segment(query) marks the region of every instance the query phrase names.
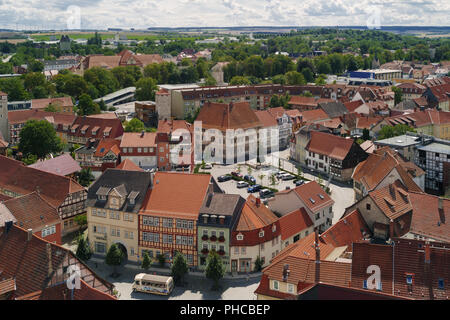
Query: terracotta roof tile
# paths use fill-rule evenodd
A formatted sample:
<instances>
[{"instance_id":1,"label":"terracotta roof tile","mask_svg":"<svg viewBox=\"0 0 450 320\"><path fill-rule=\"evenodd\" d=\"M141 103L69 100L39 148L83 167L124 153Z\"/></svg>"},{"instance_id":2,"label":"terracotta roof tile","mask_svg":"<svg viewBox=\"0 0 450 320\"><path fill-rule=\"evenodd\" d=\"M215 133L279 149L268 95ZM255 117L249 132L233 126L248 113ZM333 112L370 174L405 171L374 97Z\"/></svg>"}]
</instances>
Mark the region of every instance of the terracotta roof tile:
<instances>
[{"instance_id":1,"label":"terracotta roof tile","mask_svg":"<svg viewBox=\"0 0 450 320\"><path fill-rule=\"evenodd\" d=\"M117 169L129 171L145 171L137 165L131 160L130 159L126 159L122 161L116 168Z\"/></svg>"},{"instance_id":2,"label":"terracotta roof tile","mask_svg":"<svg viewBox=\"0 0 450 320\"><path fill-rule=\"evenodd\" d=\"M48 225L53 225L59 223L60 219L57 210L35 192L34 192L27 195L11 199L4 202L3 204L17 220L17 224L25 229L39 230Z\"/></svg>"},{"instance_id":3,"label":"terracotta roof tile","mask_svg":"<svg viewBox=\"0 0 450 320\"><path fill-rule=\"evenodd\" d=\"M192 174L172 172L156 172L153 181L153 188L148 198L144 203L139 213L145 215L153 215L184 218L197 220L199 212L207 193L211 180L211 176L204 174ZM172 200L175 195L178 201Z\"/></svg>"},{"instance_id":4,"label":"terracotta roof tile","mask_svg":"<svg viewBox=\"0 0 450 320\"><path fill-rule=\"evenodd\" d=\"M73 265L78 266L81 272L81 277L91 288L95 288L103 292L112 294L113 285L98 276L85 264L76 258L74 254L69 250L57 245L42 239L35 235L31 235L31 240L27 240L27 231L14 224L7 233L5 228L0 228L0 263L1 277L6 278L15 278L17 288L14 294L15 297L19 297L43 290L56 284L63 282L69 277L64 268Z\"/></svg>"},{"instance_id":5,"label":"terracotta roof tile","mask_svg":"<svg viewBox=\"0 0 450 320\"><path fill-rule=\"evenodd\" d=\"M284 240L294 235L307 228L308 228L314 225L310 218L308 214L304 208L296 210L283 216L279 219L279 223L281 231L281 239Z\"/></svg>"},{"instance_id":6,"label":"terracotta roof tile","mask_svg":"<svg viewBox=\"0 0 450 320\"><path fill-rule=\"evenodd\" d=\"M142 133L130 132L124 132L120 144L120 148L127 148L131 147L135 148L140 147L156 147L156 141L155 143L156 136L156 132L146 132Z\"/></svg>"},{"instance_id":7,"label":"terracotta roof tile","mask_svg":"<svg viewBox=\"0 0 450 320\"><path fill-rule=\"evenodd\" d=\"M0 170L0 186L6 189L14 192L23 195L36 191L39 191L41 196L53 206L58 207L63 203L68 194L85 190L84 188L72 179L25 166L20 162L0 155L0 166L3 170Z\"/></svg>"},{"instance_id":8,"label":"terracotta roof tile","mask_svg":"<svg viewBox=\"0 0 450 320\"><path fill-rule=\"evenodd\" d=\"M306 150L341 160L345 159L345 158L355 142L353 139L348 139L337 136L330 134L315 131L311 131L311 138L307 146L306 145Z\"/></svg>"},{"instance_id":9,"label":"terracotta roof tile","mask_svg":"<svg viewBox=\"0 0 450 320\"><path fill-rule=\"evenodd\" d=\"M120 154L120 140L109 138L103 138L98 144L94 154L94 157L103 157L110 152L113 152L116 156Z\"/></svg>"},{"instance_id":10,"label":"terracotta roof tile","mask_svg":"<svg viewBox=\"0 0 450 320\"><path fill-rule=\"evenodd\" d=\"M262 127L266 128L269 127L275 127L278 125L277 122L276 118L267 110L261 110L259 111L255 111L255 113L259 121L262 125Z\"/></svg>"}]
</instances>

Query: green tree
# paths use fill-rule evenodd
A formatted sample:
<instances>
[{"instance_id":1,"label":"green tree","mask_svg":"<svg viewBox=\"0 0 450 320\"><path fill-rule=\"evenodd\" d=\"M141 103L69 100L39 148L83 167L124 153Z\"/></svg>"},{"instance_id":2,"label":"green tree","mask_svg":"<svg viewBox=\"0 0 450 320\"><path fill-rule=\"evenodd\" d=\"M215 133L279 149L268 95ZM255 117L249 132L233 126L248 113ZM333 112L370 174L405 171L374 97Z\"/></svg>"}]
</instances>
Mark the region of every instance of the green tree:
<instances>
[{"instance_id":1,"label":"green tree","mask_svg":"<svg viewBox=\"0 0 450 320\"><path fill-rule=\"evenodd\" d=\"M80 230L87 226L87 215L85 214L81 214L76 216L75 216L74 220L78 226L79 226Z\"/></svg>"},{"instance_id":2,"label":"green tree","mask_svg":"<svg viewBox=\"0 0 450 320\"><path fill-rule=\"evenodd\" d=\"M145 128L144 123L140 120L136 118L134 118L125 124L125 132L140 132L144 130L145 130Z\"/></svg>"},{"instance_id":3,"label":"green tree","mask_svg":"<svg viewBox=\"0 0 450 320\"><path fill-rule=\"evenodd\" d=\"M79 99L78 105L79 115L88 115L97 114L101 113L100 108L98 104L94 103L91 97L87 94L82 94Z\"/></svg>"},{"instance_id":4,"label":"green tree","mask_svg":"<svg viewBox=\"0 0 450 320\"><path fill-rule=\"evenodd\" d=\"M395 105L396 105L402 101L402 96L403 94L401 89L397 87L393 86L392 88L392 92L393 91L395 95L394 96L394 101Z\"/></svg>"},{"instance_id":5,"label":"green tree","mask_svg":"<svg viewBox=\"0 0 450 320\"><path fill-rule=\"evenodd\" d=\"M290 85L302 85L306 84L306 81L302 73L300 73L296 71L290 71L285 74L287 84Z\"/></svg>"},{"instance_id":6,"label":"green tree","mask_svg":"<svg viewBox=\"0 0 450 320\"><path fill-rule=\"evenodd\" d=\"M256 272L260 272L262 270L263 262L261 258L259 257L261 256L257 256L257 258L255 260L255 264L254 271Z\"/></svg>"},{"instance_id":7,"label":"green tree","mask_svg":"<svg viewBox=\"0 0 450 320\"><path fill-rule=\"evenodd\" d=\"M78 241L78 245L77 247L76 254L77 258L78 258L83 261L86 262L91 258L93 252L92 251L86 239L85 240L83 236L81 236Z\"/></svg>"},{"instance_id":8,"label":"green tree","mask_svg":"<svg viewBox=\"0 0 450 320\"><path fill-rule=\"evenodd\" d=\"M87 187L91 184L91 182L95 180L95 177L94 177L90 168L83 168L81 171L76 174L77 180L82 186Z\"/></svg>"},{"instance_id":9,"label":"green tree","mask_svg":"<svg viewBox=\"0 0 450 320\"><path fill-rule=\"evenodd\" d=\"M235 76L230 80L229 85L249 85L251 84L250 80L246 77L242 76Z\"/></svg>"},{"instance_id":10,"label":"green tree","mask_svg":"<svg viewBox=\"0 0 450 320\"><path fill-rule=\"evenodd\" d=\"M85 71L83 76L86 81L94 86L97 90L99 96L104 96L117 90L120 88L120 84L111 71L104 69L100 67L94 67ZM99 97L93 96L94 99Z\"/></svg>"},{"instance_id":11,"label":"green tree","mask_svg":"<svg viewBox=\"0 0 450 320\"><path fill-rule=\"evenodd\" d=\"M365 140L369 140L371 139L370 135L370 131L366 128L363 129L362 139Z\"/></svg>"},{"instance_id":12,"label":"green tree","mask_svg":"<svg viewBox=\"0 0 450 320\"><path fill-rule=\"evenodd\" d=\"M151 78L143 78L136 82L136 91L135 96L138 101L147 101L149 100L154 101L155 97L155 93L158 88L157 86L157 82L155 79Z\"/></svg>"},{"instance_id":13,"label":"green tree","mask_svg":"<svg viewBox=\"0 0 450 320\"><path fill-rule=\"evenodd\" d=\"M219 286L219 280L222 279L225 273L225 268L223 264L222 260L218 254L218 253L213 250L209 252L209 254L207 259L205 273L207 278L212 279L214 282L213 290L218 290Z\"/></svg>"},{"instance_id":14,"label":"green tree","mask_svg":"<svg viewBox=\"0 0 450 320\"><path fill-rule=\"evenodd\" d=\"M117 272L117 267L121 265L125 258L123 253L120 249L117 244L113 243L110 247L106 255L105 262L108 265L113 267L113 270L112 277L116 277L118 275Z\"/></svg>"},{"instance_id":15,"label":"green tree","mask_svg":"<svg viewBox=\"0 0 450 320\"><path fill-rule=\"evenodd\" d=\"M147 252L145 251L144 250L143 256L143 260L141 266L142 269L147 270L150 268L151 264L151 260Z\"/></svg>"},{"instance_id":16,"label":"green tree","mask_svg":"<svg viewBox=\"0 0 450 320\"><path fill-rule=\"evenodd\" d=\"M264 174L259 174L261 175L258 175L259 180L260 178L261 183L259 184L263 185L263 180L265 176Z\"/></svg>"},{"instance_id":17,"label":"green tree","mask_svg":"<svg viewBox=\"0 0 450 320\"><path fill-rule=\"evenodd\" d=\"M33 72L43 72L44 70L44 64L42 62L33 59L29 62L28 63L28 70L32 71Z\"/></svg>"},{"instance_id":18,"label":"green tree","mask_svg":"<svg viewBox=\"0 0 450 320\"><path fill-rule=\"evenodd\" d=\"M157 257L159 263L161 267L165 267L164 266L166 262L166 259L164 254L159 254Z\"/></svg>"},{"instance_id":19,"label":"green tree","mask_svg":"<svg viewBox=\"0 0 450 320\"><path fill-rule=\"evenodd\" d=\"M403 124L398 124L393 127L391 126L385 126L379 131L377 139L380 140L402 135L406 134L406 132L415 132L417 131L413 128L407 125Z\"/></svg>"},{"instance_id":20,"label":"green tree","mask_svg":"<svg viewBox=\"0 0 450 320\"><path fill-rule=\"evenodd\" d=\"M55 106L56 105L50 104L48 106L44 108L44 111L49 112L57 112L57 110Z\"/></svg>"},{"instance_id":21,"label":"green tree","mask_svg":"<svg viewBox=\"0 0 450 320\"><path fill-rule=\"evenodd\" d=\"M51 153L57 153L61 151L63 146L61 140L57 135L53 125L45 120L38 121L36 120L28 120L19 135L20 139L18 149L22 152L24 156L35 155L40 159L45 158L45 156Z\"/></svg>"},{"instance_id":22,"label":"green tree","mask_svg":"<svg viewBox=\"0 0 450 320\"><path fill-rule=\"evenodd\" d=\"M185 256L179 252L176 252L174 258L173 263L171 269L171 273L174 279L175 283L182 282L183 278L188 272L189 269L188 266Z\"/></svg>"},{"instance_id":23,"label":"green tree","mask_svg":"<svg viewBox=\"0 0 450 320\"><path fill-rule=\"evenodd\" d=\"M32 154L28 154L27 156L22 158L22 162L26 165L28 166L29 165L36 163L38 158L37 157L36 155Z\"/></svg>"},{"instance_id":24,"label":"green tree","mask_svg":"<svg viewBox=\"0 0 450 320\"><path fill-rule=\"evenodd\" d=\"M31 97L25 89L22 80L16 77L12 77L14 78L1 79L0 82L0 90L8 94L8 100L12 101L16 101L27 100Z\"/></svg>"}]
</instances>

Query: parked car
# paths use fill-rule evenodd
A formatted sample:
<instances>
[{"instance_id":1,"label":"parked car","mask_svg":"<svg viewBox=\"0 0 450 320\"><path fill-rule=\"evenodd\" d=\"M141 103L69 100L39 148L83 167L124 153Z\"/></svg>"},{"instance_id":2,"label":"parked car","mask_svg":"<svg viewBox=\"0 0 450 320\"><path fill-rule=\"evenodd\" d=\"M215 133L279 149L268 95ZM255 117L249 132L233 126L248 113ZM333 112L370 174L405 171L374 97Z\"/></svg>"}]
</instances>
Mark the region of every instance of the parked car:
<instances>
[{"instance_id":1,"label":"parked car","mask_svg":"<svg viewBox=\"0 0 450 320\"><path fill-rule=\"evenodd\" d=\"M241 174L238 172L233 171L232 173L231 171L231 175L237 177L242 178L243 177L242 174Z\"/></svg>"},{"instance_id":2,"label":"parked car","mask_svg":"<svg viewBox=\"0 0 450 320\"><path fill-rule=\"evenodd\" d=\"M254 183L256 183L256 180L253 176L249 175L245 175L244 178L244 180Z\"/></svg>"},{"instance_id":3,"label":"parked car","mask_svg":"<svg viewBox=\"0 0 450 320\"><path fill-rule=\"evenodd\" d=\"M268 198L272 197L274 194L271 190L267 189L264 189L259 192L260 196L261 199Z\"/></svg>"},{"instance_id":4,"label":"parked car","mask_svg":"<svg viewBox=\"0 0 450 320\"><path fill-rule=\"evenodd\" d=\"M277 179L281 179L281 178L284 173L284 172L279 171L275 171L274 173Z\"/></svg>"},{"instance_id":5,"label":"parked car","mask_svg":"<svg viewBox=\"0 0 450 320\"><path fill-rule=\"evenodd\" d=\"M232 179L232 177L227 175L223 175L218 177L218 182L224 182L228 181Z\"/></svg>"},{"instance_id":6,"label":"parked car","mask_svg":"<svg viewBox=\"0 0 450 320\"><path fill-rule=\"evenodd\" d=\"M293 182L296 186L300 186L304 184L305 182L306 181L300 179L298 180L294 180Z\"/></svg>"},{"instance_id":7,"label":"parked car","mask_svg":"<svg viewBox=\"0 0 450 320\"><path fill-rule=\"evenodd\" d=\"M243 181L239 181L236 186L238 187L236 188L245 188L249 186L248 182Z\"/></svg>"},{"instance_id":8,"label":"parked car","mask_svg":"<svg viewBox=\"0 0 450 320\"><path fill-rule=\"evenodd\" d=\"M208 163L206 163L203 167L203 169L212 169L212 164Z\"/></svg>"},{"instance_id":9,"label":"parked car","mask_svg":"<svg viewBox=\"0 0 450 320\"><path fill-rule=\"evenodd\" d=\"M295 179L295 176L292 175L288 173L285 173L281 175L281 179L284 181L288 180L292 180Z\"/></svg>"},{"instance_id":10,"label":"parked car","mask_svg":"<svg viewBox=\"0 0 450 320\"><path fill-rule=\"evenodd\" d=\"M257 192L261 190L262 186L258 184L254 184L256 185L249 186L247 190L248 193L253 193Z\"/></svg>"}]
</instances>

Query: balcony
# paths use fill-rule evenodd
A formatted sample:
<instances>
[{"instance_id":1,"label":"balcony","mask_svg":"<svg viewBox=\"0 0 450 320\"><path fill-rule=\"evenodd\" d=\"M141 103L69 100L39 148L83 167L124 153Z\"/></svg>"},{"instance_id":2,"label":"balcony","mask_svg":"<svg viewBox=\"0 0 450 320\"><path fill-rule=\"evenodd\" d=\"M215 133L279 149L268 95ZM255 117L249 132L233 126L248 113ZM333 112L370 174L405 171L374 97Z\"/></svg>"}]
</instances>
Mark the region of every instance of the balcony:
<instances>
[{"instance_id":1,"label":"balcony","mask_svg":"<svg viewBox=\"0 0 450 320\"><path fill-rule=\"evenodd\" d=\"M208 235L203 235L201 239L204 241L207 241L209 239Z\"/></svg>"},{"instance_id":2,"label":"balcony","mask_svg":"<svg viewBox=\"0 0 450 320\"><path fill-rule=\"evenodd\" d=\"M213 235L214 236L212 236L208 239L213 242L217 241L217 237Z\"/></svg>"},{"instance_id":3,"label":"balcony","mask_svg":"<svg viewBox=\"0 0 450 320\"><path fill-rule=\"evenodd\" d=\"M220 242L225 242L225 238L226 237L220 236L218 240Z\"/></svg>"}]
</instances>

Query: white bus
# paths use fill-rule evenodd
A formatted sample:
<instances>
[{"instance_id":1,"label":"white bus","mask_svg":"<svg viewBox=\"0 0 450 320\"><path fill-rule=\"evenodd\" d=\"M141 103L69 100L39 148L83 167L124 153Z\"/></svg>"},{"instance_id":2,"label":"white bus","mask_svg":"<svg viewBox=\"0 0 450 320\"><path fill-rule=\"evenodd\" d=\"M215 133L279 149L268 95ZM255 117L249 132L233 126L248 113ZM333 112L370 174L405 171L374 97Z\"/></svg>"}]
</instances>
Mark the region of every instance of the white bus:
<instances>
[{"instance_id":1,"label":"white bus","mask_svg":"<svg viewBox=\"0 0 450 320\"><path fill-rule=\"evenodd\" d=\"M134 292L140 292L156 294L163 295L169 295L172 291L174 287L174 283L172 277L158 275L154 275L142 273L135 275L134 282L132 288Z\"/></svg>"}]
</instances>

